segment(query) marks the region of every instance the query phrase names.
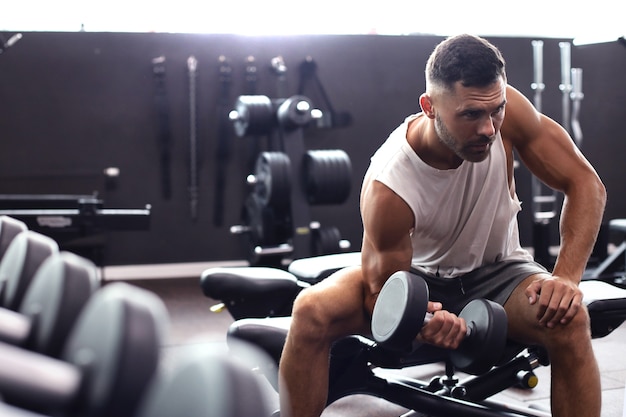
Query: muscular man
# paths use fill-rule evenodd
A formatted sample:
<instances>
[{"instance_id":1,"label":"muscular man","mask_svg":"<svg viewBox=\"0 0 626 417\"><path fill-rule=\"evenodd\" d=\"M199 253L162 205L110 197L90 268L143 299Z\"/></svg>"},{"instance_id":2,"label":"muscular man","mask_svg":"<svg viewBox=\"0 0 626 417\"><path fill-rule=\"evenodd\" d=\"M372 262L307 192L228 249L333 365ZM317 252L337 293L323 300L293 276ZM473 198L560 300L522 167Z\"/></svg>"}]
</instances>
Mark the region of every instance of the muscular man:
<instances>
[{"instance_id":1,"label":"muscular man","mask_svg":"<svg viewBox=\"0 0 626 417\"><path fill-rule=\"evenodd\" d=\"M539 113L521 93L507 84L504 59L495 47L480 37L461 35L447 39L437 46L426 65L426 90L419 100L422 112L408 117L389 137L372 158L361 190L361 212L363 224L362 266L344 269L300 294L294 305L292 323L281 360L281 416L301 417L319 416L325 407L328 385L329 349L334 340L352 334L369 334L371 316L378 293L390 275L399 270L412 270L427 280L432 301L428 307L435 317L419 332L421 341L447 348L456 348L465 335L466 323L456 315L471 298L486 297L504 305L508 318L508 337L521 342L545 346L551 361L551 395L553 416L598 417L601 406L600 376L592 348L588 317L578 286L599 229L606 199L605 189L594 169L579 151L565 130L552 120ZM552 274L536 263L519 242L517 215L521 207L515 191L513 164L515 151L533 174L565 196L560 221L560 250Z\"/></svg>"}]
</instances>

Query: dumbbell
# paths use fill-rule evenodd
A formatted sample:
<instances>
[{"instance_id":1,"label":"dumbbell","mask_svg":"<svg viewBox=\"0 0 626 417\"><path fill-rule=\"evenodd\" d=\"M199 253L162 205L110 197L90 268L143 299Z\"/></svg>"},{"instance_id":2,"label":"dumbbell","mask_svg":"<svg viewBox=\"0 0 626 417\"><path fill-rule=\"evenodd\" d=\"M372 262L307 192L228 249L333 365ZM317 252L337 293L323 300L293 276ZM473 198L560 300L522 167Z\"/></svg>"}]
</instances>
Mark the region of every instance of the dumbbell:
<instances>
[{"instance_id":1,"label":"dumbbell","mask_svg":"<svg viewBox=\"0 0 626 417\"><path fill-rule=\"evenodd\" d=\"M27 230L26 224L20 220L4 215L0 215L0 259L1 261L8 247L15 237L20 233Z\"/></svg>"},{"instance_id":2,"label":"dumbbell","mask_svg":"<svg viewBox=\"0 0 626 417\"><path fill-rule=\"evenodd\" d=\"M429 293L427 283L420 277L407 271L398 271L390 276L380 292L374 308L371 326L372 334L376 342L391 349L405 351L411 347L422 326L427 323L432 315L427 312ZM500 358L504 350L507 334L507 319L505 309L500 305L487 299L477 299L469 302L458 315L467 322L467 334L457 349L450 351L450 361L458 370L476 375L487 372Z\"/></svg>"},{"instance_id":3,"label":"dumbbell","mask_svg":"<svg viewBox=\"0 0 626 417\"><path fill-rule=\"evenodd\" d=\"M32 412L31 411L8 405L8 404L0 402L0 415L4 417L48 417L50 416L45 416L41 414Z\"/></svg>"},{"instance_id":4,"label":"dumbbell","mask_svg":"<svg viewBox=\"0 0 626 417\"><path fill-rule=\"evenodd\" d=\"M259 375L253 370L271 359L256 347L239 341L234 351L229 344L229 352L208 349L201 347L188 348L179 359L166 367L161 367L141 405L135 417L268 417L272 414L270 397L267 396L267 388L258 377Z\"/></svg>"},{"instance_id":5,"label":"dumbbell","mask_svg":"<svg viewBox=\"0 0 626 417\"><path fill-rule=\"evenodd\" d=\"M0 307L0 341L18 346L54 357L59 357L64 344L81 310L99 286L100 282L96 266L91 261L69 252L58 252L45 259L33 277L18 311Z\"/></svg>"},{"instance_id":6,"label":"dumbbell","mask_svg":"<svg viewBox=\"0 0 626 417\"><path fill-rule=\"evenodd\" d=\"M83 309L65 345L60 360L4 343L0 343L0 395L7 404L47 415L93 417L134 417L138 406L157 370L168 317L165 305L154 293L129 284L119 282L105 285L92 296Z\"/></svg>"},{"instance_id":7,"label":"dumbbell","mask_svg":"<svg viewBox=\"0 0 626 417\"><path fill-rule=\"evenodd\" d=\"M58 253L59 249L58 245L54 240L49 237L34 231L27 230L19 233L12 241L9 245L0 263L0 306L13 310L17 310L20 306L27 289L40 266L51 254Z\"/></svg>"}]
</instances>

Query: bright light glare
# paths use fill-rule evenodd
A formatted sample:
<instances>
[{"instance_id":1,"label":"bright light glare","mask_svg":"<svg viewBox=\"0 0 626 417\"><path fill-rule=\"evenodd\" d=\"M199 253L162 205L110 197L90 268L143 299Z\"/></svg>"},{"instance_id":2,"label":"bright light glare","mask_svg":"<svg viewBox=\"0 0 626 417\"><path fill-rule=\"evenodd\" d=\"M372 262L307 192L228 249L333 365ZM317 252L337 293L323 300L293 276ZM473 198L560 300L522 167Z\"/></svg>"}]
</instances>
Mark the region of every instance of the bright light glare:
<instances>
[{"instance_id":1,"label":"bright light glare","mask_svg":"<svg viewBox=\"0 0 626 417\"><path fill-rule=\"evenodd\" d=\"M600 0L585 3L561 0L549 1L541 0L509 1L477 0L470 2L458 0L444 0L437 2L394 0L373 3L360 0L319 0L309 1L287 0L236 0L231 2L186 0L162 2L155 0L22 0L8 2L3 7L0 31L62 31L119 32L223 33L249 35L347 34L370 34L395 35L417 33L447 35L466 32L487 36L514 36L572 38L588 35L618 38L626 32L623 17L626 13L626 1Z\"/></svg>"},{"instance_id":2,"label":"bright light glare","mask_svg":"<svg viewBox=\"0 0 626 417\"><path fill-rule=\"evenodd\" d=\"M579 46L593 44L612 42L617 40L625 35L626 31L622 32L614 31L610 33L601 32L600 34L595 33L591 33L576 37L573 41L574 46Z\"/></svg>"}]
</instances>

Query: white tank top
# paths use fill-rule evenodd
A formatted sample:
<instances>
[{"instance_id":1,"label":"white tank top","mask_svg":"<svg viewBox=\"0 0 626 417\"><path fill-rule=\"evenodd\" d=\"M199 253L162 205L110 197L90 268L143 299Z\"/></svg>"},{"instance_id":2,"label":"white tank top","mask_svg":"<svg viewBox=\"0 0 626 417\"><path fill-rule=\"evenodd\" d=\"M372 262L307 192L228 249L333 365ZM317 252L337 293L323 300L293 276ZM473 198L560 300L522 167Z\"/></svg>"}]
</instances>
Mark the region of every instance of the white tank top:
<instances>
[{"instance_id":1,"label":"white tank top","mask_svg":"<svg viewBox=\"0 0 626 417\"><path fill-rule=\"evenodd\" d=\"M406 139L409 122L422 116L418 114L408 117L389 137L372 157L368 175L384 184L401 197L409 206L414 213L415 227L411 234L413 249L412 266L443 277L453 277L467 273L483 265L503 260L532 260L531 254L520 246L517 218L521 205L514 191L514 180L509 190L505 148L499 133L486 160L476 163L465 161L456 169L440 170L425 163L410 146Z\"/></svg>"}]
</instances>

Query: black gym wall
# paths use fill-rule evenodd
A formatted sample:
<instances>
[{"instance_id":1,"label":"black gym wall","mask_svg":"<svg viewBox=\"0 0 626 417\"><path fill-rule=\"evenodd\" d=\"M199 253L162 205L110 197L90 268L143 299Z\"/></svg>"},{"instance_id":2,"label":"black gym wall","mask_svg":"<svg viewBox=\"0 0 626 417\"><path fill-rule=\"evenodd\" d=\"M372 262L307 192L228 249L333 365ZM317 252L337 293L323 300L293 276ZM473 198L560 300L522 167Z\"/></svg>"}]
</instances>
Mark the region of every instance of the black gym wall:
<instances>
[{"instance_id":1,"label":"black gym wall","mask_svg":"<svg viewBox=\"0 0 626 417\"><path fill-rule=\"evenodd\" d=\"M225 56L232 65L230 101L246 91L245 69L247 56L254 56L258 69L257 93L276 98L280 93L276 75L270 70L271 58L282 55L287 66L286 95L296 94L299 80L298 66L309 55L318 64L318 75L336 111L350 111L353 121L351 127L334 129L307 129L304 134L307 149L344 149L350 156L353 168L353 189L350 197L344 205L313 207L311 216L325 225L336 225L357 250L362 236L358 204L359 185L370 155L405 116L418 110L417 99L424 87L423 67L431 50L443 38L432 36L333 36L255 37L220 35L98 33L33 33L23 33L23 39L0 57L0 194L89 194L96 191L108 208L140 208L149 203L152 208L150 231L113 231L107 234L105 264L128 264L232 260L245 258L239 238L230 234L229 226L238 222L245 195L250 147L246 139L231 135L232 157L228 160L223 226L213 224L220 79L218 57ZM584 68L584 93L582 123L584 138L582 149L606 182L610 197L605 219L621 217L626 209L626 200L621 193L623 109L626 99L626 48L616 43L572 48L572 66ZM151 60L164 55L172 140L171 165L173 192L169 200L162 197L159 160L159 122ZM191 219L188 192L189 117L187 59L191 54L198 59L197 97L200 187L197 221ZM531 38L490 38L503 52L507 60L509 81L532 99L533 64ZM543 110L560 121L561 111L559 40L545 38ZM523 244L531 245L530 178L524 168L517 170L517 187L525 209L520 218ZM108 167L120 168L120 176L113 186L105 181L103 170ZM324 104L319 93L311 83L304 92L317 104Z\"/></svg>"}]
</instances>

